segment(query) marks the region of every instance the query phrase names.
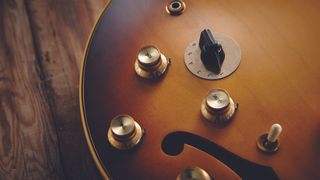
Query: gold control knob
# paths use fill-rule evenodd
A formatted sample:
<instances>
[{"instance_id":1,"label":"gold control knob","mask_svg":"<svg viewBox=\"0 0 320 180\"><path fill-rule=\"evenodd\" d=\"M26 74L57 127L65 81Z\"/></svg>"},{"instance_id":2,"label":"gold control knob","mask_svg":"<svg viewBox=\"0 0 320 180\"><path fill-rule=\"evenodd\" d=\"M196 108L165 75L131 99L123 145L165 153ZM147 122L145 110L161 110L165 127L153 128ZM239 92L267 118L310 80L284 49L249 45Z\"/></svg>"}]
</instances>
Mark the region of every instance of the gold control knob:
<instances>
[{"instance_id":1,"label":"gold control knob","mask_svg":"<svg viewBox=\"0 0 320 180\"><path fill-rule=\"evenodd\" d=\"M217 123L225 123L229 121L234 115L238 107L238 105L234 103L234 102L226 90L220 89L214 89L212 90L211 90L203 101L201 107L201 112L204 118L212 122Z\"/></svg>"},{"instance_id":2,"label":"gold control knob","mask_svg":"<svg viewBox=\"0 0 320 180\"><path fill-rule=\"evenodd\" d=\"M211 180L215 178L211 178L208 173L204 170L198 167L188 167L185 169L178 175L177 180Z\"/></svg>"},{"instance_id":3,"label":"gold control knob","mask_svg":"<svg viewBox=\"0 0 320 180\"><path fill-rule=\"evenodd\" d=\"M127 150L131 149L140 143L144 133L144 132L142 128L140 126L131 116L127 115L119 115L112 119L110 127L107 134L108 140L113 147L117 149L123 150Z\"/></svg>"},{"instance_id":4,"label":"gold control knob","mask_svg":"<svg viewBox=\"0 0 320 180\"><path fill-rule=\"evenodd\" d=\"M159 50L159 49L154 46L150 45L144 47L139 51L135 64L135 70L138 75L143 78L150 79L157 79L163 76L168 68L169 64L170 64L170 60L165 57Z\"/></svg>"}]
</instances>

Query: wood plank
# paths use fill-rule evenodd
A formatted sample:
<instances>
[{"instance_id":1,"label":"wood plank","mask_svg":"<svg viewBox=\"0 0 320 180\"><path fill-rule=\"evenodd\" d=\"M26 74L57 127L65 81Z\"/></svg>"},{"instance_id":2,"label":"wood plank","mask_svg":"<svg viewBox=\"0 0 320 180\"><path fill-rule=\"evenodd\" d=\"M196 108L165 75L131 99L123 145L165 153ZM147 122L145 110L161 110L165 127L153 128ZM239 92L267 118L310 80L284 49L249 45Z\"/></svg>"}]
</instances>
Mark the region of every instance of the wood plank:
<instances>
[{"instance_id":1,"label":"wood plank","mask_svg":"<svg viewBox=\"0 0 320 180\"><path fill-rule=\"evenodd\" d=\"M57 136L52 114L46 100L47 97L44 91L45 85L42 81L41 76L41 72L38 65L38 60L35 51L24 1L22 0L13 1L9 0L1 0L0 3L0 179L58 179L65 178L61 166Z\"/></svg>"},{"instance_id":2,"label":"wood plank","mask_svg":"<svg viewBox=\"0 0 320 180\"><path fill-rule=\"evenodd\" d=\"M81 121L79 109L78 92L80 66L82 62L83 51L88 37L96 19L105 5L106 0L82 0L62 1L51 0L47 1L39 0L33 0L31 1L26 1L27 6L30 16L32 26L32 30L35 37L35 44L37 48L40 62L45 80L44 82L47 89L47 94L58 131L60 151L61 151L61 160L64 167L64 171L68 179L97 179L101 178L94 164L86 144L81 125Z\"/></svg>"}]
</instances>

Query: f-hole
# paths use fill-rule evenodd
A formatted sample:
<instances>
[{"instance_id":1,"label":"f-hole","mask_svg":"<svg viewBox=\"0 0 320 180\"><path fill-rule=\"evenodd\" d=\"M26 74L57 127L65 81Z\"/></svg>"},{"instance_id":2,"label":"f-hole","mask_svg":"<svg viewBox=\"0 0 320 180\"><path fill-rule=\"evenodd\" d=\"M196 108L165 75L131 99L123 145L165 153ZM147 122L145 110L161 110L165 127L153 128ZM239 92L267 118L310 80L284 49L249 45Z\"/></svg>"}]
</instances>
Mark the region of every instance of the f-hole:
<instances>
[{"instance_id":1,"label":"f-hole","mask_svg":"<svg viewBox=\"0 0 320 180\"><path fill-rule=\"evenodd\" d=\"M276 179L280 179L271 167L270 167L257 164L244 159L232 153L215 143L207 139L197 135L187 132L174 132L169 134L163 139L162 144L162 151L171 156L177 156L182 152L184 148L184 144L187 144L205 152L213 157L217 159L229 167L243 179L267 179L271 180Z\"/></svg>"}]
</instances>

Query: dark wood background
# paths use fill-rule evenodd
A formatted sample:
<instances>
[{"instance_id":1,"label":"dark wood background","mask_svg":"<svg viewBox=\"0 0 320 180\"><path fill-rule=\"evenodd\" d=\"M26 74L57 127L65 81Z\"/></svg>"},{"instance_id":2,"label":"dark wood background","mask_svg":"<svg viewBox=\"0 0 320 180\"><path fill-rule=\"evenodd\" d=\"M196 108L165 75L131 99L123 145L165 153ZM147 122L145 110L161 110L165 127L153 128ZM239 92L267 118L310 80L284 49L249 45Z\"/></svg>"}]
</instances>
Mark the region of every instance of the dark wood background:
<instances>
[{"instance_id":1,"label":"dark wood background","mask_svg":"<svg viewBox=\"0 0 320 180\"><path fill-rule=\"evenodd\" d=\"M83 135L79 110L78 90L80 69L84 49L91 30L97 17L103 9L108 0L0 0L0 179L100 179L99 174L92 160Z\"/></svg>"}]
</instances>

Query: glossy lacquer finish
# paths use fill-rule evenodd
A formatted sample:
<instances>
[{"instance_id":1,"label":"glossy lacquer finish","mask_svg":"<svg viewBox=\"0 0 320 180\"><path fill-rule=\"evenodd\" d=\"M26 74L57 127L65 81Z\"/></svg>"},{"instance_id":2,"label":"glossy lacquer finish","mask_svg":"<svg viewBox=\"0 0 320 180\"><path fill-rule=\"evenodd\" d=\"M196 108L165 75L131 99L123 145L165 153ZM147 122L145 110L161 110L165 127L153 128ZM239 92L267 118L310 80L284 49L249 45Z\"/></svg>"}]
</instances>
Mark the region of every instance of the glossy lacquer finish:
<instances>
[{"instance_id":1,"label":"glossy lacquer finish","mask_svg":"<svg viewBox=\"0 0 320 180\"><path fill-rule=\"evenodd\" d=\"M180 171L189 166L199 166L218 179L236 179L240 177L214 157L192 146L186 145L181 153L175 156L167 155L161 148L162 141L169 133L181 131L192 133L217 144L235 154L254 163L271 167L281 179L320 179L320 82L320 50L319 46L320 38L320 5L318 1L293 0L288 3L274 0L266 1L185 0L187 7L181 16L171 16L166 13L165 7L170 1L150 0L113 0L108 6L98 22L87 47L81 80L80 94L83 123L89 146L100 170L115 179L175 179ZM237 71L225 79L214 81L202 80L191 74L184 65L184 50L190 42L198 39L201 31L206 28L228 35L238 42L242 54L241 63ZM108 142L107 133L110 121L119 114L130 114L147 132L142 142L135 150L127 152L114 150ZM239 108L232 121L224 126L217 126L205 120L200 113L201 102L208 92L215 88L226 89L234 101L239 103ZM144 46L151 44L157 46L164 55L171 58L171 64L165 77L159 81L150 81L141 79L135 74L134 65L138 51ZM260 135L266 132L274 122L282 125L283 131L280 137L280 149L270 156L257 150L256 143Z\"/></svg>"}]
</instances>

